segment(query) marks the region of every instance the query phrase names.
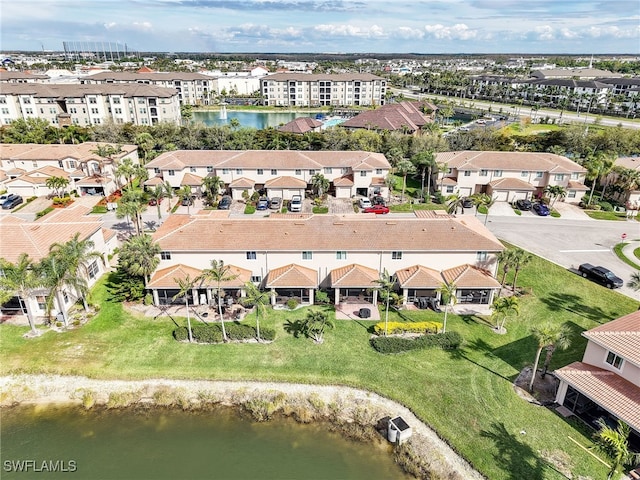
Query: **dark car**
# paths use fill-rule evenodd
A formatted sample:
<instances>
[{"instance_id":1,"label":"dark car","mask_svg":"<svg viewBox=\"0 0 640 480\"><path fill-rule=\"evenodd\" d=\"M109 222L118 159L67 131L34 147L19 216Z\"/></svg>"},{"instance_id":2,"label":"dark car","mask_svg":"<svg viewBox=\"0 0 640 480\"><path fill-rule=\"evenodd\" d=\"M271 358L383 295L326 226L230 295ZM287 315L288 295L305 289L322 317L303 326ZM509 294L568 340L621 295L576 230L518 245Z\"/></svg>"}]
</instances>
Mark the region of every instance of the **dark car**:
<instances>
[{"instance_id":1,"label":"dark car","mask_svg":"<svg viewBox=\"0 0 640 480\"><path fill-rule=\"evenodd\" d=\"M162 197L158 198L160 199L155 199L153 198L149 200L148 205L151 206L155 206L162 202Z\"/></svg>"},{"instance_id":2,"label":"dark car","mask_svg":"<svg viewBox=\"0 0 640 480\"><path fill-rule=\"evenodd\" d=\"M540 203L534 203L532 207L535 212L540 216L547 216L551 213L550 212L549 208L544 204Z\"/></svg>"},{"instance_id":3,"label":"dark car","mask_svg":"<svg viewBox=\"0 0 640 480\"><path fill-rule=\"evenodd\" d=\"M181 205L184 206L192 206L193 204L193 199L191 198L183 198L181 202Z\"/></svg>"},{"instance_id":4,"label":"dark car","mask_svg":"<svg viewBox=\"0 0 640 480\"><path fill-rule=\"evenodd\" d=\"M472 208L474 207L474 203L472 199L467 197L464 197L462 200L462 207L465 208Z\"/></svg>"},{"instance_id":5,"label":"dark car","mask_svg":"<svg viewBox=\"0 0 640 480\"><path fill-rule=\"evenodd\" d=\"M280 197L272 197L269 203L269 207L274 210L279 210L282 206L282 198Z\"/></svg>"},{"instance_id":6,"label":"dark car","mask_svg":"<svg viewBox=\"0 0 640 480\"><path fill-rule=\"evenodd\" d=\"M606 268L601 266L594 266L588 263L585 263L580 265L578 270L583 277L588 278L601 284L611 289L622 287L624 283L622 279L618 277L612 272Z\"/></svg>"},{"instance_id":7,"label":"dark car","mask_svg":"<svg viewBox=\"0 0 640 480\"><path fill-rule=\"evenodd\" d=\"M261 198L257 201L256 208L258 210L267 210L269 207L269 202L267 198Z\"/></svg>"},{"instance_id":8,"label":"dark car","mask_svg":"<svg viewBox=\"0 0 640 480\"><path fill-rule=\"evenodd\" d=\"M386 206L384 198L380 195L376 195L372 197L371 201L373 206L377 205Z\"/></svg>"},{"instance_id":9,"label":"dark car","mask_svg":"<svg viewBox=\"0 0 640 480\"><path fill-rule=\"evenodd\" d=\"M2 209L11 209L24 202L23 197L15 195L14 196L10 196L2 205Z\"/></svg>"},{"instance_id":10,"label":"dark car","mask_svg":"<svg viewBox=\"0 0 640 480\"><path fill-rule=\"evenodd\" d=\"M218 209L225 210L229 210L232 203L232 199L230 196L226 195L221 198L221 199L218 204Z\"/></svg>"},{"instance_id":11,"label":"dark car","mask_svg":"<svg viewBox=\"0 0 640 480\"><path fill-rule=\"evenodd\" d=\"M516 208L522 211L530 211L532 207L532 203L530 200L526 199L520 199L516 201Z\"/></svg>"},{"instance_id":12,"label":"dark car","mask_svg":"<svg viewBox=\"0 0 640 480\"><path fill-rule=\"evenodd\" d=\"M364 209L363 210L364 214L365 213L385 214L389 213L389 208L383 205L373 205Z\"/></svg>"}]
</instances>

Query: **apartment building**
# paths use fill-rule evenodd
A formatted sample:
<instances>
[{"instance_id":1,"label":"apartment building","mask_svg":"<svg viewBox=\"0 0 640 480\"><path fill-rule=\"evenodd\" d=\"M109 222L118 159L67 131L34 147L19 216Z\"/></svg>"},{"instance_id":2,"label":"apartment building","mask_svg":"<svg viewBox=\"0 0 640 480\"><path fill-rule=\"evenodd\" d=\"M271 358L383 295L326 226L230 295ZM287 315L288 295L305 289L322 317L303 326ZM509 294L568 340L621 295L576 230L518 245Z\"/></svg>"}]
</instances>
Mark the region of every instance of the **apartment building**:
<instances>
[{"instance_id":1,"label":"apartment building","mask_svg":"<svg viewBox=\"0 0 640 480\"><path fill-rule=\"evenodd\" d=\"M640 310L581 333L588 341L582 360L556 370L554 374L560 381L555 402L564 407L564 415L574 414L594 424L597 419L602 418L612 424L619 419L629 425L640 441Z\"/></svg>"},{"instance_id":2,"label":"apartment building","mask_svg":"<svg viewBox=\"0 0 640 480\"><path fill-rule=\"evenodd\" d=\"M371 106L384 104L387 90L386 79L366 73L319 74L287 73L279 73L272 75L268 75L260 79L260 90L264 99L264 105L275 106Z\"/></svg>"},{"instance_id":3,"label":"apartment building","mask_svg":"<svg viewBox=\"0 0 640 480\"><path fill-rule=\"evenodd\" d=\"M140 84L97 85L18 83L1 83L0 88L0 124L7 125L18 119L41 118L56 126L77 125L83 126L98 125L110 120L118 124L131 123L138 125L152 125L163 122L180 124L181 120L180 106L177 91L173 89Z\"/></svg>"},{"instance_id":4,"label":"apartment building","mask_svg":"<svg viewBox=\"0 0 640 480\"><path fill-rule=\"evenodd\" d=\"M205 176L217 176L222 180L234 199L241 199L244 191L250 193L265 189L269 197L280 197L286 200L295 195L304 195L305 189L310 188L314 174L322 174L330 183L330 193L339 198L350 198L356 195L369 196L374 194L387 195L388 189L383 180L390 171L390 165L384 154L361 151L317 151L261 150L235 151L221 150L178 150L164 153L145 165L149 174L149 180L144 184L149 187L167 182L175 189L187 184L193 187L197 194Z\"/></svg>"},{"instance_id":5,"label":"apartment building","mask_svg":"<svg viewBox=\"0 0 640 480\"><path fill-rule=\"evenodd\" d=\"M566 191L566 201L578 204L582 196L588 189L584 184L586 169L563 156L547 153L480 151L462 151L437 153L436 162L449 168L437 174L436 187L443 195L459 194L461 196L469 196L476 193L487 193L499 201L513 202L519 199L529 199L542 196L544 189L548 186L556 185L564 187Z\"/></svg>"}]
</instances>

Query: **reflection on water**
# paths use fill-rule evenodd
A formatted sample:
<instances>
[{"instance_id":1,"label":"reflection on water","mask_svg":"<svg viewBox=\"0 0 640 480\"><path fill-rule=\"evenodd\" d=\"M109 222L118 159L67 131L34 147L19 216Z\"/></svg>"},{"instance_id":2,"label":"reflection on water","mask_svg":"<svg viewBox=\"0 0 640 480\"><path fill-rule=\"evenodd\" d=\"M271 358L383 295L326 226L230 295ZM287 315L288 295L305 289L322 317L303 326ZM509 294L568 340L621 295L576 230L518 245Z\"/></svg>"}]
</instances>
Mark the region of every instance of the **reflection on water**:
<instances>
[{"instance_id":1,"label":"reflection on water","mask_svg":"<svg viewBox=\"0 0 640 480\"><path fill-rule=\"evenodd\" d=\"M316 114L306 114L302 112L297 113L273 112L259 112L227 111L227 119L220 119L220 112L216 111L194 111L192 119L195 122L201 122L208 126L219 125L230 125L232 119L237 119L242 127L260 129L264 129L270 127L276 127L289 122L298 117L313 116Z\"/></svg>"},{"instance_id":2,"label":"reflection on water","mask_svg":"<svg viewBox=\"0 0 640 480\"><path fill-rule=\"evenodd\" d=\"M378 445L349 442L337 434L328 432L322 424L303 425L287 419L262 423L240 418L230 409L194 413L177 410L95 410L87 412L76 407L42 407L24 407L2 410L1 434L2 442L2 471L0 476L4 479L19 478L164 479L210 478L215 479L398 479L407 478L393 462L389 447L383 442ZM28 472L16 472L20 468Z\"/></svg>"}]
</instances>

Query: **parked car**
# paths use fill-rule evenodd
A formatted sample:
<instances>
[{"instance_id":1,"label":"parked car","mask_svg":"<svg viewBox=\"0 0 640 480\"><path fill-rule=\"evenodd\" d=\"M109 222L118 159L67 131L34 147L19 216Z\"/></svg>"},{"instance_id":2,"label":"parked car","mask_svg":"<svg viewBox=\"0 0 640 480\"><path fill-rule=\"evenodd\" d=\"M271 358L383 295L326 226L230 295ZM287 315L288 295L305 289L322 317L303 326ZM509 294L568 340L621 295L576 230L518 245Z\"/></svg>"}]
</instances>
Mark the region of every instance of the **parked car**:
<instances>
[{"instance_id":1,"label":"parked car","mask_svg":"<svg viewBox=\"0 0 640 480\"><path fill-rule=\"evenodd\" d=\"M372 205L379 205L386 206L386 204L384 198L380 195L376 195L371 198Z\"/></svg>"},{"instance_id":2,"label":"parked car","mask_svg":"<svg viewBox=\"0 0 640 480\"><path fill-rule=\"evenodd\" d=\"M365 213L385 214L389 213L389 208L383 205L373 205L364 209L363 210L364 214Z\"/></svg>"},{"instance_id":3,"label":"parked car","mask_svg":"<svg viewBox=\"0 0 640 480\"><path fill-rule=\"evenodd\" d=\"M474 207L474 203L472 199L468 197L464 197L462 200L462 204L463 208L472 208Z\"/></svg>"},{"instance_id":4,"label":"parked car","mask_svg":"<svg viewBox=\"0 0 640 480\"><path fill-rule=\"evenodd\" d=\"M530 211L532 207L532 203L530 200L526 199L518 199L515 203L517 209L521 210L522 211Z\"/></svg>"},{"instance_id":5,"label":"parked car","mask_svg":"<svg viewBox=\"0 0 640 480\"><path fill-rule=\"evenodd\" d=\"M223 210L229 210L232 203L232 199L230 196L226 195L221 198L221 199L218 204L218 209Z\"/></svg>"},{"instance_id":6,"label":"parked car","mask_svg":"<svg viewBox=\"0 0 640 480\"><path fill-rule=\"evenodd\" d=\"M578 270L583 277L588 278L601 284L611 289L622 287L624 283L622 279L618 277L612 272L606 268L601 266L594 266L588 263L585 263L580 265Z\"/></svg>"},{"instance_id":7,"label":"parked car","mask_svg":"<svg viewBox=\"0 0 640 480\"><path fill-rule=\"evenodd\" d=\"M184 206L192 206L193 204L193 199L191 198L183 198L181 202L181 205Z\"/></svg>"},{"instance_id":8,"label":"parked car","mask_svg":"<svg viewBox=\"0 0 640 480\"><path fill-rule=\"evenodd\" d=\"M273 210L280 210L280 209L282 205L282 198L280 197L272 197L269 203L269 208Z\"/></svg>"},{"instance_id":9,"label":"parked car","mask_svg":"<svg viewBox=\"0 0 640 480\"><path fill-rule=\"evenodd\" d=\"M2 209L12 209L24 202L23 197L16 195L12 196L10 196L2 205Z\"/></svg>"},{"instance_id":10,"label":"parked car","mask_svg":"<svg viewBox=\"0 0 640 480\"><path fill-rule=\"evenodd\" d=\"M545 204L541 203L534 203L532 207L535 212L540 216L547 216L551 213L549 209Z\"/></svg>"},{"instance_id":11,"label":"parked car","mask_svg":"<svg viewBox=\"0 0 640 480\"><path fill-rule=\"evenodd\" d=\"M361 209L365 209L371 207L372 205L370 199L366 197L363 197L359 199L359 205Z\"/></svg>"},{"instance_id":12,"label":"parked car","mask_svg":"<svg viewBox=\"0 0 640 480\"><path fill-rule=\"evenodd\" d=\"M259 198L256 205L256 209L259 210L267 210L269 207L269 203L268 199L263 197L264 198Z\"/></svg>"},{"instance_id":13,"label":"parked car","mask_svg":"<svg viewBox=\"0 0 640 480\"><path fill-rule=\"evenodd\" d=\"M150 199L148 203L149 206L155 206L161 203L162 203L162 198L157 199L159 200L154 199Z\"/></svg>"},{"instance_id":14,"label":"parked car","mask_svg":"<svg viewBox=\"0 0 640 480\"><path fill-rule=\"evenodd\" d=\"M289 203L289 211L292 212L301 212L302 210L302 199L301 195L293 195Z\"/></svg>"},{"instance_id":15,"label":"parked car","mask_svg":"<svg viewBox=\"0 0 640 480\"><path fill-rule=\"evenodd\" d=\"M11 198L15 197L17 195L13 194L6 193L2 195L0 195L0 205L1 205L5 202Z\"/></svg>"}]
</instances>

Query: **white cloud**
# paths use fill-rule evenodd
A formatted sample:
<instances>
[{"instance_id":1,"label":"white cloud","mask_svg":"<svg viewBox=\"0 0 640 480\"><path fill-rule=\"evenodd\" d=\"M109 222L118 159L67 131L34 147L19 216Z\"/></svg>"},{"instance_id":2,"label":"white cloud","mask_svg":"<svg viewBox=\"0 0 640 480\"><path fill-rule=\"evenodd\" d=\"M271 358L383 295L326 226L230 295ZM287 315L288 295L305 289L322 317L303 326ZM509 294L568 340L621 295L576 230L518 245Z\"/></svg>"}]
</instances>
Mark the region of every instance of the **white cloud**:
<instances>
[{"instance_id":1,"label":"white cloud","mask_svg":"<svg viewBox=\"0 0 640 480\"><path fill-rule=\"evenodd\" d=\"M553 29L551 26L546 25L544 26L539 26L534 29L538 39L542 41L546 41L553 40L555 37Z\"/></svg>"},{"instance_id":2,"label":"white cloud","mask_svg":"<svg viewBox=\"0 0 640 480\"><path fill-rule=\"evenodd\" d=\"M454 39L461 40L469 40L477 37L477 30L471 30L466 24L456 24L449 27L439 24L424 26L425 31L436 39L443 39L450 40Z\"/></svg>"},{"instance_id":3,"label":"white cloud","mask_svg":"<svg viewBox=\"0 0 640 480\"><path fill-rule=\"evenodd\" d=\"M114 22L111 22L103 24L104 28L108 30L117 26L118 25Z\"/></svg>"},{"instance_id":4,"label":"white cloud","mask_svg":"<svg viewBox=\"0 0 640 480\"><path fill-rule=\"evenodd\" d=\"M151 30L152 28L152 24L149 22L133 22L132 24L135 29L142 30Z\"/></svg>"},{"instance_id":5,"label":"white cloud","mask_svg":"<svg viewBox=\"0 0 640 480\"><path fill-rule=\"evenodd\" d=\"M397 36L404 39L422 39L425 35L423 31L421 30L408 27L399 27L396 31Z\"/></svg>"},{"instance_id":6,"label":"white cloud","mask_svg":"<svg viewBox=\"0 0 640 480\"><path fill-rule=\"evenodd\" d=\"M373 37L378 38L386 36L383 28L376 25L367 28L363 28L355 25L344 24L340 25L322 24L314 27L313 30L318 33L333 36L337 36L360 37L369 38Z\"/></svg>"},{"instance_id":7,"label":"white cloud","mask_svg":"<svg viewBox=\"0 0 640 480\"><path fill-rule=\"evenodd\" d=\"M564 28L560 30L560 32L561 36L565 39L571 40L579 38L579 34L578 33L567 28Z\"/></svg>"},{"instance_id":8,"label":"white cloud","mask_svg":"<svg viewBox=\"0 0 640 480\"><path fill-rule=\"evenodd\" d=\"M626 29L620 29L619 27L611 25L613 26L599 27L590 27L585 34L593 38L603 38L607 37L623 39L621 38L633 38L637 39L640 34L640 26L633 27Z\"/></svg>"}]
</instances>

